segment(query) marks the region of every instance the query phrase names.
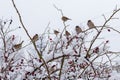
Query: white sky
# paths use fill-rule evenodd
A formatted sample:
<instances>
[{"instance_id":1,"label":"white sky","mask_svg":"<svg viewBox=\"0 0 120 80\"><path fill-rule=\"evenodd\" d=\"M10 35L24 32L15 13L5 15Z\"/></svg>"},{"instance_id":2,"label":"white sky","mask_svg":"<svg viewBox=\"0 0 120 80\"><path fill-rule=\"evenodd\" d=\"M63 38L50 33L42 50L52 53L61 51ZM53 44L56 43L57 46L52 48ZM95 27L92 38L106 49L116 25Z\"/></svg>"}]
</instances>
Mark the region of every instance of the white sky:
<instances>
[{"instance_id":1,"label":"white sky","mask_svg":"<svg viewBox=\"0 0 120 80\"><path fill-rule=\"evenodd\" d=\"M92 19L97 25L102 25L102 24L104 21L103 17L101 15L104 13L106 16L110 14L117 4L118 7L120 7L120 0L15 0L15 2L18 8L19 9L23 19L24 23L26 27L29 31L30 35L32 36L36 33L40 34L43 33L44 30L48 23L49 21L50 23L51 32L54 29L59 29L61 30L63 28L61 20L61 15L53 6L54 3L58 8L62 9L65 16L67 16L73 20L67 23L70 24L69 30L70 29L71 31L71 28L74 29L75 25L81 25L83 29L85 27L86 29L86 23L88 19ZM0 0L0 18L3 19L8 19L12 18L14 20L13 27L16 27L20 25L18 19L17 15L15 11L15 10L12 5L11 0ZM111 43L110 45L113 50L117 50L120 51L120 47L118 44L120 40L120 35L116 35L116 33L110 33L103 36L108 37L107 39L111 39ZM15 31L17 32L14 33L17 34L23 38L21 39L28 39L23 29ZM109 24L116 26L114 27L120 30L120 21L116 20L118 21L112 21L114 22ZM118 17L120 17L120 13L119 12Z\"/></svg>"}]
</instances>

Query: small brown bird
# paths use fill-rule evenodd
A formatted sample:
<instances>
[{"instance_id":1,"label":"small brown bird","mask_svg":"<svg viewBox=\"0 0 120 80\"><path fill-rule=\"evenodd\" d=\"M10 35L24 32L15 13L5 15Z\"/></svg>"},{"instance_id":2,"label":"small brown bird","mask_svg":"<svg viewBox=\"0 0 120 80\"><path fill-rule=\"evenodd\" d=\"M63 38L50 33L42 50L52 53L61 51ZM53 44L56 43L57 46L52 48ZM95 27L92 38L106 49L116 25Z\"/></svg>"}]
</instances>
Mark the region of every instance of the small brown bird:
<instances>
[{"instance_id":1,"label":"small brown bird","mask_svg":"<svg viewBox=\"0 0 120 80\"><path fill-rule=\"evenodd\" d=\"M94 28L95 28L95 27L94 23L90 20L88 20L87 24L89 28L89 29Z\"/></svg>"},{"instance_id":2,"label":"small brown bird","mask_svg":"<svg viewBox=\"0 0 120 80\"><path fill-rule=\"evenodd\" d=\"M91 20L88 20L87 24L89 28L90 29L94 28L98 31L96 32L99 32L95 25L94 24Z\"/></svg>"},{"instance_id":3,"label":"small brown bird","mask_svg":"<svg viewBox=\"0 0 120 80\"><path fill-rule=\"evenodd\" d=\"M20 42L22 43L16 44L13 46L16 50L22 49L21 48L24 41Z\"/></svg>"},{"instance_id":4,"label":"small brown bird","mask_svg":"<svg viewBox=\"0 0 120 80\"><path fill-rule=\"evenodd\" d=\"M61 19L65 22L68 20L72 20L69 18L64 16L63 15Z\"/></svg>"},{"instance_id":5,"label":"small brown bird","mask_svg":"<svg viewBox=\"0 0 120 80\"><path fill-rule=\"evenodd\" d=\"M65 31L65 36L67 36L72 35L67 31Z\"/></svg>"},{"instance_id":6,"label":"small brown bird","mask_svg":"<svg viewBox=\"0 0 120 80\"><path fill-rule=\"evenodd\" d=\"M76 26L75 30L78 35L80 32L82 32L82 29L78 26Z\"/></svg>"},{"instance_id":7,"label":"small brown bird","mask_svg":"<svg viewBox=\"0 0 120 80\"><path fill-rule=\"evenodd\" d=\"M94 23L90 20L88 20L87 24L89 28L89 29L94 28L95 28L95 27Z\"/></svg>"},{"instance_id":8,"label":"small brown bird","mask_svg":"<svg viewBox=\"0 0 120 80\"><path fill-rule=\"evenodd\" d=\"M38 34L35 34L32 39L33 42L36 42L38 39Z\"/></svg>"},{"instance_id":9,"label":"small brown bird","mask_svg":"<svg viewBox=\"0 0 120 80\"><path fill-rule=\"evenodd\" d=\"M56 30L54 30L54 34L57 36L60 32Z\"/></svg>"}]
</instances>

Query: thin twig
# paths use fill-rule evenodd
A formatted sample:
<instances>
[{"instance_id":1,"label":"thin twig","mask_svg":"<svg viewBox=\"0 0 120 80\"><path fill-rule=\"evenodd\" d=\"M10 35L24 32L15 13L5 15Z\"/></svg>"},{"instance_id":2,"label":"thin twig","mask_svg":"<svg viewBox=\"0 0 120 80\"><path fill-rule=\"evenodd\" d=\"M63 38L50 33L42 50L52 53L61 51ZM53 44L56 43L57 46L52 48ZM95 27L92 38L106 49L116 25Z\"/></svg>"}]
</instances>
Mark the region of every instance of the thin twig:
<instances>
[{"instance_id":1,"label":"thin twig","mask_svg":"<svg viewBox=\"0 0 120 80\"><path fill-rule=\"evenodd\" d=\"M106 20L107 20L104 14L102 15L106 22Z\"/></svg>"},{"instance_id":2,"label":"thin twig","mask_svg":"<svg viewBox=\"0 0 120 80\"><path fill-rule=\"evenodd\" d=\"M62 9L59 9L54 3L53 5L59 12L60 10L62 17L63 15Z\"/></svg>"}]
</instances>

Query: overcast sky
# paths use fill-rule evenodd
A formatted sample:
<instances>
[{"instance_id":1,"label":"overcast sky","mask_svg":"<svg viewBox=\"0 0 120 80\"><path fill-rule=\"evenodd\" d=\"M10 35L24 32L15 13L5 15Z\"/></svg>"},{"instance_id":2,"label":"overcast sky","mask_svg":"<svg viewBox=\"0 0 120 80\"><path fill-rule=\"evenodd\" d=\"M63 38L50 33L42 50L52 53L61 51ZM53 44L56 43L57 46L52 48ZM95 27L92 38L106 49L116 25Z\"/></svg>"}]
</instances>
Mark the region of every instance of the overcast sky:
<instances>
[{"instance_id":1,"label":"overcast sky","mask_svg":"<svg viewBox=\"0 0 120 80\"><path fill-rule=\"evenodd\" d=\"M94 20L95 24L100 25L104 22L104 20L102 16L102 14L105 14L106 16L110 16L109 15L115 7L117 5L119 9L120 5L120 0L15 0L16 5L20 12L22 16L22 18L26 27L29 31L29 32L32 37L35 33L42 34L45 29L49 21L50 23L51 32L54 29L59 29L59 30L63 29L62 23L61 20L61 16L60 12L59 12L53 7L53 3L54 4L63 11L64 15L72 19L72 21L69 21L68 24L70 24L69 29L74 29L75 25L80 25L83 29L86 28L86 23L88 19ZM11 0L0 0L0 18L6 20L4 19L8 19L12 18L14 21L12 26L15 28L15 27L20 26L20 25L17 14L16 14L15 10L12 5ZM105 35L103 35L108 37L108 39L111 39L111 43L113 44L109 44L113 47L110 47L114 50L120 50L120 45L119 47L118 43L120 40L120 35L117 35L117 33L110 33ZM17 34L23 38L21 39L28 39L22 28L21 30L17 30L16 33ZM120 21L116 20L118 21L113 21L113 23L109 23L112 25L119 30L120 30ZM116 16L120 17L120 13Z\"/></svg>"}]
</instances>

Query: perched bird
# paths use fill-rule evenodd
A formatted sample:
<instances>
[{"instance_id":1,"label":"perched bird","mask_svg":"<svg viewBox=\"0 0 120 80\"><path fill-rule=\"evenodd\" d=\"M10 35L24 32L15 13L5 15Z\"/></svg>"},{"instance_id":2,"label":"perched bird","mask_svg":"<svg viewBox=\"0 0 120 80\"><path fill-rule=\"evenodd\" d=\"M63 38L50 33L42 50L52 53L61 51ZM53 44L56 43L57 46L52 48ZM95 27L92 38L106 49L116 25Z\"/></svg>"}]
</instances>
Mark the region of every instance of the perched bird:
<instances>
[{"instance_id":1,"label":"perched bird","mask_svg":"<svg viewBox=\"0 0 120 80\"><path fill-rule=\"evenodd\" d=\"M89 29L94 28L95 28L95 27L94 23L90 20L88 20L87 24L89 28Z\"/></svg>"},{"instance_id":2,"label":"perched bird","mask_svg":"<svg viewBox=\"0 0 120 80\"><path fill-rule=\"evenodd\" d=\"M57 36L60 32L56 30L54 30L54 34Z\"/></svg>"},{"instance_id":3,"label":"perched bird","mask_svg":"<svg viewBox=\"0 0 120 80\"><path fill-rule=\"evenodd\" d=\"M80 32L82 32L82 29L78 26L76 26L75 30L78 35Z\"/></svg>"},{"instance_id":4,"label":"perched bird","mask_svg":"<svg viewBox=\"0 0 120 80\"><path fill-rule=\"evenodd\" d=\"M33 42L36 42L38 39L38 34L35 34L32 39Z\"/></svg>"},{"instance_id":5,"label":"perched bird","mask_svg":"<svg viewBox=\"0 0 120 80\"><path fill-rule=\"evenodd\" d=\"M94 24L91 20L88 20L87 24L89 28L90 29L94 28L98 31L96 32L99 32L95 25Z\"/></svg>"},{"instance_id":6,"label":"perched bird","mask_svg":"<svg viewBox=\"0 0 120 80\"><path fill-rule=\"evenodd\" d=\"M22 43L16 44L13 46L16 50L22 49L21 48L24 41L20 42Z\"/></svg>"},{"instance_id":7,"label":"perched bird","mask_svg":"<svg viewBox=\"0 0 120 80\"><path fill-rule=\"evenodd\" d=\"M72 35L67 31L65 31L65 36L67 36Z\"/></svg>"},{"instance_id":8,"label":"perched bird","mask_svg":"<svg viewBox=\"0 0 120 80\"><path fill-rule=\"evenodd\" d=\"M65 22L68 20L72 20L69 18L64 16L63 15L61 19Z\"/></svg>"}]
</instances>

